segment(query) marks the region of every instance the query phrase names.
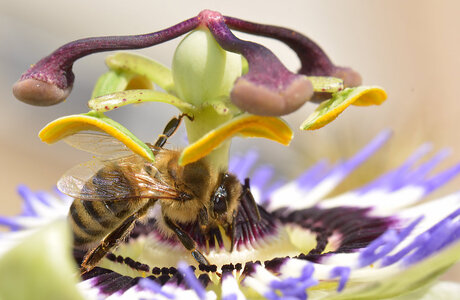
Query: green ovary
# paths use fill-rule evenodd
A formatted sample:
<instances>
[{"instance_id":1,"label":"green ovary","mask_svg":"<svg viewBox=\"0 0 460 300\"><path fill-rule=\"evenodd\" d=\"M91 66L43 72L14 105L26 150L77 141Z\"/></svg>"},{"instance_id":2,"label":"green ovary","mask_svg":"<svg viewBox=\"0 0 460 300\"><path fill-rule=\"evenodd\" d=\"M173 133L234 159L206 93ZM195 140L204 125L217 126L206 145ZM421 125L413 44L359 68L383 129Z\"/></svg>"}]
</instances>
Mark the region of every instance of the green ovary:
<instances>
[{"instance_id":1,"label":"green ovary","mask_svg":"<svg viewBox=\"0 0 460 300\"><path fill-rule=\"evenodd\" d=\"M185 37L178 46L174 55L172 66L172 70L175 86L175 91L178 97L198 107L207 102L217 99L228 98L235 80L241 75L242 69L242 63L240 55L223 50L218 44L207 29L194 31Z\"/></svg>"}]
</instances>

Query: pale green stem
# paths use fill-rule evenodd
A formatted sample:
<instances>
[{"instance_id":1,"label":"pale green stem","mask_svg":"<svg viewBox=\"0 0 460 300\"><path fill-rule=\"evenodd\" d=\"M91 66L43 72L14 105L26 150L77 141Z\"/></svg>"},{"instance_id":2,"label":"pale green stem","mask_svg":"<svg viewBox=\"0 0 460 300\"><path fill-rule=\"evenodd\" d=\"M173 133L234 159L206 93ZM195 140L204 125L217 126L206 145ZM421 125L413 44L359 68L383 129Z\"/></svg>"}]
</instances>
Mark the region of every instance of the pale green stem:
<instances>
[{"instance_id":1,"label":"pale green stem","mask_svg":"<svg viewBox=\"0 0 460 300\"><path fill-rule=\"evenodd\" d=\"M212 106L207 106L196 113L195 112L193 122L185 118L185 122L189 144L193 143L202 137L210 131L213 130L222 124L228 121L233 117L231 114L223 115L217 113ZM208 162L219 170L227 170L228 166L229 152L231 141L226 141L204 158Z\"/></svg>"}]
</instances>

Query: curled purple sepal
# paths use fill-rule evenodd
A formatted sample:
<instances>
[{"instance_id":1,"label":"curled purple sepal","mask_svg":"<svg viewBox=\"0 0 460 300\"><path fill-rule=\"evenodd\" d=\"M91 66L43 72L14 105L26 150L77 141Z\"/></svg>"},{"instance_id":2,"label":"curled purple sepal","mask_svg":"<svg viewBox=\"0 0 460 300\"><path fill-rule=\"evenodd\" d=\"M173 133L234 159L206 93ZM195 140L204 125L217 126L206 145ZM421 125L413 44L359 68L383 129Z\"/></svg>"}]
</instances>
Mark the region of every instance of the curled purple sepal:
<instances>
[{"instance_id":1,"label":"curled purple sepal","mask_svg":"<svg viewBox=\"0 0 460 300\"><path fill-rule=\"evenodd\" d=\"M361 85L361 77L359 73L348 67L342 67L334 65L327 55L317 44L307 37L296 31L286 28L270 25L254 23L232 17L224 16L225 22L229 28L243 32L262 36L275 39L281 41L293 50L297 55L301 63L298 73L310 76L321 76L334 77L342 79L344 83L344 87L355 87ZM326 92L315 92L311 101L318 102L331 98L331 94Z\"/></svg>"},{"instance_id":2,"label":"curled purple sepal","mask_svg":"<svg viewBox=\"0 0 460 300\"><path fill-rule=\"evenodd\" d=\"M68 66L62 66L52 61L59 60L59 51L56 52L44 58L34 65L29 68L13 86L13 93L16 98L26 103L39 106L50 106L61 102L65 100L71 92L74 79L74 75L71 69L72 65Z\"/></svg>"},{"instance_id":3,"label":"curled purple sepal","mask_svg":"<svg viewBox=\"0 0 460 300\"><path fill-rule=\"evenodd\" d=\"M295 74L289 71L270 50L259 44L238 39L228 28L222 15L216 12L206 10L200 13L200 16L220 46L227 51L238 53L244 56L248 62L249 68L248 73L237 79L231 92L231 99L233 103L241 109L254 114L272 116L284 115L293 112L310 99L313 93L313 86L306 76Z\"/></svg>"},{"instance_id":4,"label":"curled purple sepal","mask_svg":"<svg viewBox=\"0 0 460 300\"><path fill-rule=\"evenodd\" d=\"M13 86L13 93L17 99L29 104L40 106L47 106L56 104L64 101L71 91L73 85L74 77L72 70L73 63L78 59L87 55L95 53L115 50L134 49L138 49L148 47L173 39L190 31L199 25L198 17L194 17L166 29L157 32L141 35L96 37L77 40L69 43L59 48L49 55L30 67Z\"/></svg>"}]
</instances>

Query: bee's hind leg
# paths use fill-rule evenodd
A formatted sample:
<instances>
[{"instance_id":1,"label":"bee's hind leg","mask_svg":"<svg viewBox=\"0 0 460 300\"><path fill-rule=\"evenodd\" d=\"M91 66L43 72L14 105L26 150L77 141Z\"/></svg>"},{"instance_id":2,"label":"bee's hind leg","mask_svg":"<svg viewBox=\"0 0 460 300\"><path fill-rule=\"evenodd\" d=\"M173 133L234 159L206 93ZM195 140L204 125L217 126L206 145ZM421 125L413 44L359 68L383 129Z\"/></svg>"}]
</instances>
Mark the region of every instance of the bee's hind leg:
<instances>
[{"instance_id":1,"label":"bee's hind leg","mask_svg":"<svg viewBox=\"0 0 460 300\"><path fill-rule=\"evenodd\" d=\"M183 230L170 219L167 217L163 215L163 220L164 218L165 223L176 235L182 244L187 250L191 251L191 254L194 258L199 264L210 265L210 264L206 258L200 251L196 249L196 244L194 240Z\"/></svg>"},{"instance_id":2,"label":"bee's hind leg","mask_svg":"<svg viewBox=\"0 0 460 300\"><path fill-rule=\"evenodd\" d=\"M105 256L109 251L120 243L131 231L136 221L137 220L145 215L149 207L152 205L153 201L149 201L148 203L131 215L124 220L117 228L112 231L93 249L86 254L80 267L81 276L82 275L92 270Z\"/></svg>"}]
</instances>

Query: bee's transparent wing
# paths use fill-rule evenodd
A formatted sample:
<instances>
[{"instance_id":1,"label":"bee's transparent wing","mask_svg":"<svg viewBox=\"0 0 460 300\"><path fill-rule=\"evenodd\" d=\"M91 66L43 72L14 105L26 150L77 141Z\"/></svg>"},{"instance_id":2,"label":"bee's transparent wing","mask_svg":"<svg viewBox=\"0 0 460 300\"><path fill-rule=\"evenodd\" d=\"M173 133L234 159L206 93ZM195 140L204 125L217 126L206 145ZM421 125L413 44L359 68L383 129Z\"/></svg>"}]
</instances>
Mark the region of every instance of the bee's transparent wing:
<instances>
[{"instance_id":1,"label":"bee's transparent wing","mask_svg":"<svg viewBox=\"0 0 460 300\"><path fill-rule=\"evenodd\" d=\"M160 179L157 169L151 163L147 162L137 154L117 159L106 161L95 159L91 161L77 165L65 173L58 182L57 186L59 190L65 194L78 199L92 201L103 201L126 200L139 197L144 198L151 198L176 199L181 195L175 188L168 185Z\"/></svg>"},{"instance_id":2,"label":"bee's transparent wing","mask_svg":"<svg viewBox=\"0 0 460 300\"><path fill-rule=\"evenodd\" d=\"M69 136L63 139L66 143L75 148L81 150L100 156L102 156L106 159L112 159L131 155L133 152L121 142L115 138L109 135L104 133L94 132L79 132Z\"/></svg>"}]
</instances>

